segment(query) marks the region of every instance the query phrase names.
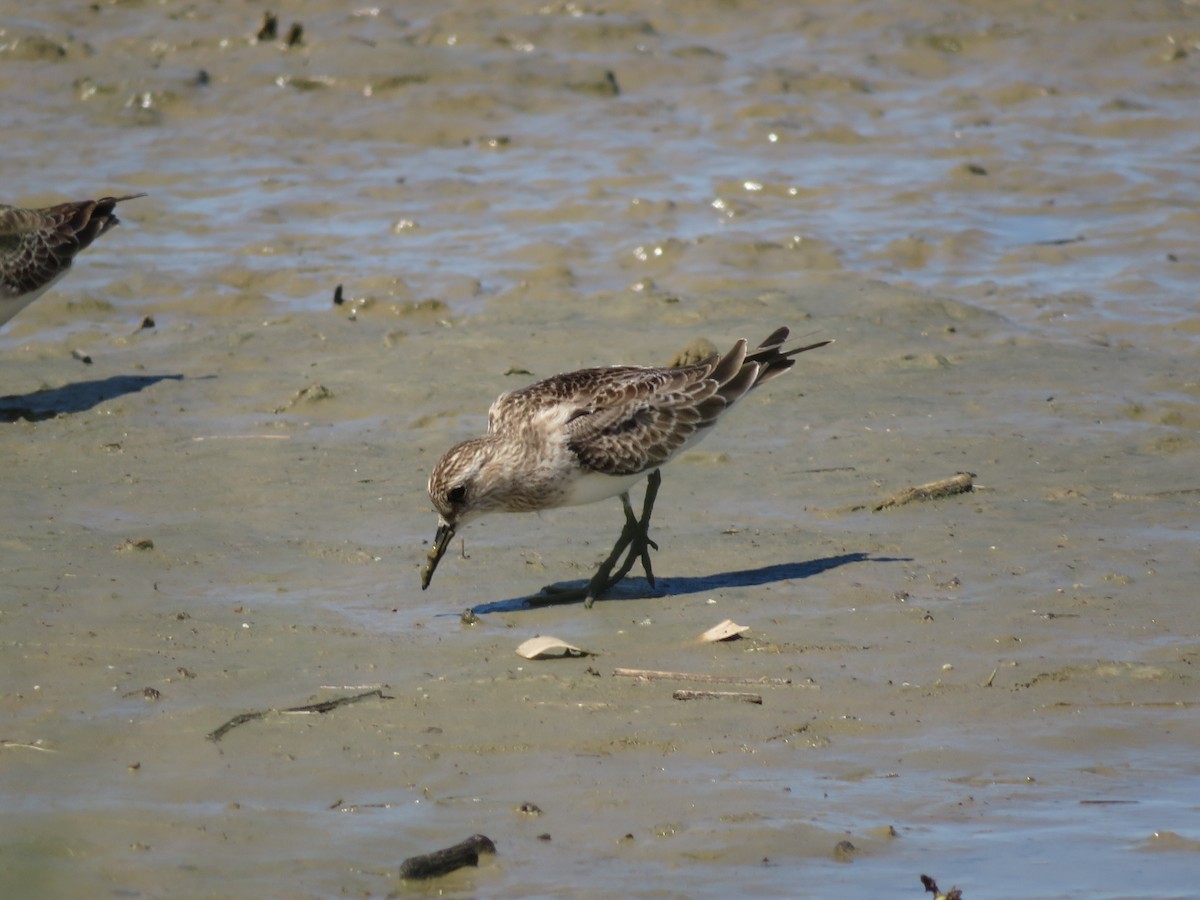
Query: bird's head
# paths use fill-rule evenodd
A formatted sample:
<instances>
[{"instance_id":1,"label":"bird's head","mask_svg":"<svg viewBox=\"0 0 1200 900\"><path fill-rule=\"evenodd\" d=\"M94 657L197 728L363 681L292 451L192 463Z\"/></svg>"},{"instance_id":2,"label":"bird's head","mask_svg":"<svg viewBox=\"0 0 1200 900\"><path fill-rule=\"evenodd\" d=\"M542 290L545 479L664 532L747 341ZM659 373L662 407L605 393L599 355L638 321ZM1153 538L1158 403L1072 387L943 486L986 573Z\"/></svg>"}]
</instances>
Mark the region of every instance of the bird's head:
<instances>
[{"instance_id":1,"label":"bird's head","mask_svg":"<svg viewBox=\"0 0 1200 900\"><path fill-rule=\"evenodd\" d=\"M485 437L464 442L448 450L436 464L428 482L428 494L439 514L439 522L433 545L427 556L427 563L422 572L422 589L427 588L434 572L457 530L467 522L502 506L500 499L501 484L488 476L492 461L491 442Z\"/></svg>"}]
</instances>

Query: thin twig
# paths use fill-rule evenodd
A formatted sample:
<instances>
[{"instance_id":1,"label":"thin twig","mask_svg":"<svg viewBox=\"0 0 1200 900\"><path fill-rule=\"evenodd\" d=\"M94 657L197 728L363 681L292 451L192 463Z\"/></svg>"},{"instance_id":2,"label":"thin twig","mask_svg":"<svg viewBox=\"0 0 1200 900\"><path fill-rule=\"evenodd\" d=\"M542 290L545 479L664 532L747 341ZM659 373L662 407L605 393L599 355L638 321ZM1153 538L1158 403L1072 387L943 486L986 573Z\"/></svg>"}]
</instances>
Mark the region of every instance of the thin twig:
<instances>
[{"instance_id":1,"label":"thin twig","mask_svg":"<svg viewBox=\"0 0 1200 900\"><path fill-rule=\"evenodd\" d=\"M1122 500L1149 500L1162 498L1170 496L1193 494L1200 493L1200 488L1182 488L1153 492L1145 494L1133 494L1118 490L1113 491L1113 499Z\"/></svg>"},{"instance_id":2,"label":"thin twig","mask_svg":"<svg viewBox=\"0 0 1200 900\"><path fill-rule=\"evenodd\" d=\"M232 729L248 722L261 719L274 712L297 714L323 714L339 707L359 702L370 697L377 697L381 699L392 699L378 689L354 695L350 695L316 703L278 710L272 708L244 713L237 715L206 736L214 742L221 740Z\"/></svg>"},{"instance_id":3,"label":"thin twig","mask_svg":"<svg viewBox=\"0 0 1200 900\"><path fill-rule=\"evenodd\" d=\"M193 436L192 441L197 442L209 440L289 440L292 436L281 434L216 434L210 435Z\"/></svg>"},{"instance_id":4,"label":"thin twig","mask_svg":"<svg viewBox=\"0 0 1200 900\"><path fill-rule=\"evenodd\" d=\"M614 676L632 677L648 680L663 679L693 681L709 683L753 684L764 684L787 685L792 684L791 679L762 677L756 678L670 671L624 668L616 668L612 671Z\"/></svg>"},{"instance_id":5,"label":"thin twig","mask_svg":"<svg viewBox=\"0 0 1200 900\"><path fill-rule=\"evenodd\" d=\"M46 753L56 753L59 752L51 748L40 746L36 744L18 742L9 740L0 739L0 748L34 750Z\"/></svg>"},{"instance_id":6,"label":"thin twig","mask_svg":"<svg viewBox=\"0 0 1200 900\"><path fill-rule=\"evenodd\" d=\"M760 705L764 702L761 694L757 694L745 692L714 691L702 690L675 690L672 695L673 699L680 700L707 699L732 699Z\"/></svg>"}]
</instances>

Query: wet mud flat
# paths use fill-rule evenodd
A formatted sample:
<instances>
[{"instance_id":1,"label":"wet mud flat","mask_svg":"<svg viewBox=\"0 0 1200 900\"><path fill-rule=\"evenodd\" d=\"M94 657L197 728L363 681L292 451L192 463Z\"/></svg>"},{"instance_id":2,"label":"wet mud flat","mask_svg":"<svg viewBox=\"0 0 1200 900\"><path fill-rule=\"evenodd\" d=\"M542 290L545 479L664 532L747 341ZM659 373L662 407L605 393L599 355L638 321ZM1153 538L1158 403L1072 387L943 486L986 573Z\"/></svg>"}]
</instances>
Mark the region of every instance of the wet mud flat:
<instances>
[{"instance_id":1,"label":"wet mud flat","mask_svg":"<svg viewBox=\"0 0 1200 900\"><path fill-rule=\"evenodd\" d=\"M717 295L683 304L613 294L580 340L579 308L546 300L433 322L404 305L351 319L341 310L184 323L93 343L91 367L54 353L0 360L6 406L59 412L4 424L5 685L6 875L28 894L71 896L87 892L317 896L398 891L401 860L485 833L498 851L438 882L450 894L698 895L744 888L771 894L807 878L848 891L919 890L922 871L983 894L1013 884L1012 858L1039 863L1024 889L1069 897L1079 879L1133 877L1167 896L1196 858L1178 788L1196 777L1194 564L1199 387L1173 358L1112 345L1051 343L969 305L834 278L796 290ZM697 336L723 345L782 323L836 339L740 406L706 442L666 468L655 521L657 589L634 578L595 606L527 607L521 600L548 582L587 578L621 525L618 503L474 522L424 594L418 574L434 524L423 481L439 452L479 428L493 393L557 371L610 361L660 363ZM675 698L695 682L617 676L622 667L704 675L715 691L756 692L763 702ZM897 490L970 471L973 491L872 511ZM590 652L586 657L526 661L513 651L534 634L551 634ZM750 629L733 642L699 643L700 633L727 617ZM273 710L220 736L211 733L236 715ZM287 713L360 693L361 702Z\"/></svg>"}]
</instances>

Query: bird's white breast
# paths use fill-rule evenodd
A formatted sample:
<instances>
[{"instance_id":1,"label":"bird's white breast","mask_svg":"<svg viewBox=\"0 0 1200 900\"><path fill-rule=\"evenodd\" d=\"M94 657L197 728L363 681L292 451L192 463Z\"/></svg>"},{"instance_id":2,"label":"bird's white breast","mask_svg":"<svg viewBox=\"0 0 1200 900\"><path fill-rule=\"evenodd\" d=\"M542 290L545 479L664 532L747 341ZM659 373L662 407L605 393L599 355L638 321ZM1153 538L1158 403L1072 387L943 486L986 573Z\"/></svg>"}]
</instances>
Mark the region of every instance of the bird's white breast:
<instances>
[{"instance_id":1,"label":"bird's white breast","mask_svg":"<svg viewBox=\"0 0 1200 900\"><path fill-rule=\"evenodd\" d=\"M647 474L643 473L626 476L614 476L593 472L586 472L573 479L559 505L565 506L582 505L617 496L625 492Z\"/></svg>"},{"instance_id":2,"label":"bird's white breast","mask_svg":"<svg viewBox=\"0 0 1200 900\"><path fill-rule=\"evenodd\" d=\"M41 296L66 274L65 270L44 285L24 294L8 295L0 293L0 327L22 310Z\"/></svg>"}]
</instances>

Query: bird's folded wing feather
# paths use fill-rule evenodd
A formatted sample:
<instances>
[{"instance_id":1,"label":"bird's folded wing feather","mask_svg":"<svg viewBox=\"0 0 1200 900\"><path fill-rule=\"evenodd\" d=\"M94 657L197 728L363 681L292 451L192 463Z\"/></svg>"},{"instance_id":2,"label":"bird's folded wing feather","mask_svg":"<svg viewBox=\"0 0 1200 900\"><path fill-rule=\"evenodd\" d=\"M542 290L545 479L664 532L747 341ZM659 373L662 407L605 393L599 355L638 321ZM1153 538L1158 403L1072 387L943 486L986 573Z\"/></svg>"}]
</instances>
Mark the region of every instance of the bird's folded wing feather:
<instances>
[{"instance_id":1,"label":"bird's folded wing feather","mask_svg":"<svg viewBox=\"0 0 1200 900\"><path fill-rule=\"evenodd\" d=\"M715 391L716 385L693 368L676 370L652 369L632 372L603 386L589 401L579 403L564 426L567 445L583 465L595 471L611 475L633 475L665 464L709 418L700 407Z\"/></svg>"},{"instance_id":2,"label":"bird's folded wing feather","mask_svg":"<svg viewBox=\"0 0 1200 900\"><path fill-rule=\"evenodd\" d=\"M9 207L0 208L0 256L5 272L5 281L19 292L34 290L68 267L80 246L75 227L65 228L75 211L69 208L79 204L64 204L58 207L41 210L31 210Z\"/></svg>"}]
</instances>

